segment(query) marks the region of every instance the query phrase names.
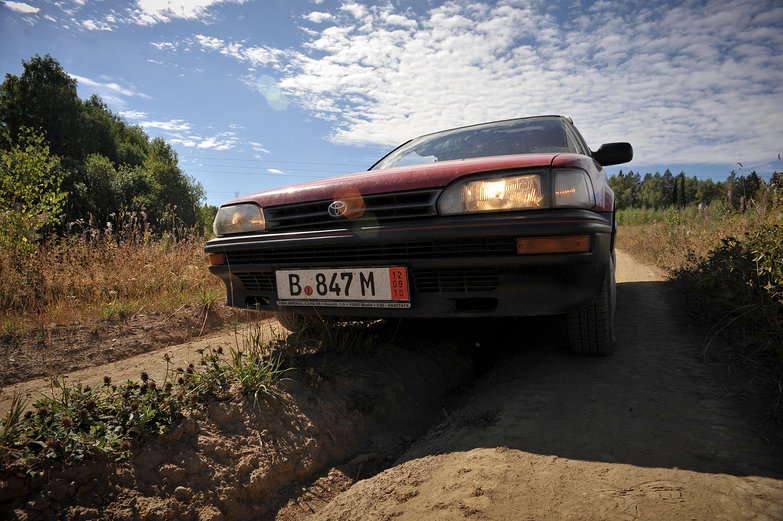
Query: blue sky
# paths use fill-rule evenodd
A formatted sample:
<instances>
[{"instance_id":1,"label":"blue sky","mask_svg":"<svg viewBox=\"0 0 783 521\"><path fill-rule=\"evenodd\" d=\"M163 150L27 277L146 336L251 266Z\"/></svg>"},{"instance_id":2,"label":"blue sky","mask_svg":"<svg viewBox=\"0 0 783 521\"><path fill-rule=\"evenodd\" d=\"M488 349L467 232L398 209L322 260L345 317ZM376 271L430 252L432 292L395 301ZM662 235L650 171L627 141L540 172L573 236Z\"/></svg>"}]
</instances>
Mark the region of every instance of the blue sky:
<instances>
[{"instance_id":1,"label":"blue sky","mask_svg":"<svg viewBox=\"0 0 783 521\"><path fill-rule=\"evenodd\" d=\"M209 204L218 204L235 196L306 180L365 169L392 147L422 133L473 123L538 114L570 115L593 149L609 141L630 141L635 147L635 161L608 171L679 171L723 181L732 169L745 174L754 169L764 176L783 168L777 154L783 153L783 6L780 0L740 0L664 2L625 0L509 0L496 2L421 0L140 0L131 2L83 0L0 1L0 75L22 73L21 60L49 53L78 81L80 97L99 94L112 110L154 137L163 136L178 152L182 169L204 185Z\"/></svg>"}]
</instances>

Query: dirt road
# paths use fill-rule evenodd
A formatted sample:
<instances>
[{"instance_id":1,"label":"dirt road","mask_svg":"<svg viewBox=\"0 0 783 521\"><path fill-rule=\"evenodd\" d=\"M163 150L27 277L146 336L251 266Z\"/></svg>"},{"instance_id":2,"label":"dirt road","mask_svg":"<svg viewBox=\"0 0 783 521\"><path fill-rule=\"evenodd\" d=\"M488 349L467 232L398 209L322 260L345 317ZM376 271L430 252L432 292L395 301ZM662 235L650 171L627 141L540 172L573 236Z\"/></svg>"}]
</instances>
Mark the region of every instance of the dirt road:
<instances>
[{"instance_id":1,"label":"dirt road","mask_svg":"<svg viewBox=\"0 0 783 521\"><path fill-rule=\"evenodd\" d=\"M571 357L556 344L564 342L554 323L548 333L534 335L537 344L529 343L524 321L505 331L502 340L508 348L501 362L482 378L451 415L454 419L415 444L387 471L355 485L314 517L325 520L438 519L480 518L498 520L591 519L648 520L783 519L783 467L779 439L771 440L755 427L764 420L742 412L698 356L700 336L689 335L687 317L673 311L662 275L621 253L618 257L617 351L612 357L591 359Z\"/></svg>"}]
</instances>

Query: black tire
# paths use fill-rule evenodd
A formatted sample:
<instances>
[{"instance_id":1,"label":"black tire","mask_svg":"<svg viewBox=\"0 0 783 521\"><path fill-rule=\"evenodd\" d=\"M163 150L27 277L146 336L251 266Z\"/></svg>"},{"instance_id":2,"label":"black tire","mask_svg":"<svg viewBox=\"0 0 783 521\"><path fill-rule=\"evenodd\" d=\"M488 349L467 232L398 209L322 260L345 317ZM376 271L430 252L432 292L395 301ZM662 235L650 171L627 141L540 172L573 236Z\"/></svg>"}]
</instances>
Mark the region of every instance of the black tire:
<instances>
[{"instance_id":1,"label":"black tire","mask_svg":"<svg viewBox=\"0 0 783 521\"><path fill-rule=\"evenodd\" d=\"M615 269L615 260L613 254L610 259L605 282L599 295L595 301L567 314L566 318L571 350L574 354L582 356L605 356L612 353L616 343L614 327L616 300Z\"/></svg>"}]
</instances>

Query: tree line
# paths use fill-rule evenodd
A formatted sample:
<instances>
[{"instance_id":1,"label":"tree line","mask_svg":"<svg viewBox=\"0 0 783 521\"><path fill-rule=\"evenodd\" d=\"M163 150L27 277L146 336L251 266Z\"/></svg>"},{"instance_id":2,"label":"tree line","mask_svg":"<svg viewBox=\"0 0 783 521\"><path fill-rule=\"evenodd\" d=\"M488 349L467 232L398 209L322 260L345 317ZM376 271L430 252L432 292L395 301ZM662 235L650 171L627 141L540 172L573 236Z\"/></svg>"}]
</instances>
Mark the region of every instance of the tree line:
<instances>
[{"instance_id":1,"label":"tree line","mask_svg":"<svg viewBox=\"0 0 783 521\"><path fill-rule=\"evenodd\" d=\"M692 205L710 205L715 203L724 204L738 211L743 211L751 207L777 205L779 198L783 198L783 172L778 171L773 173L767 181L753 171L747 175L739 175L732 170L725 182L686 176L684 172L674 175L667 169L664 173L647 173L642 176L639 172L628 171L625 175L622 171L609 177L609 184L614 192L617 209L638 208L662 209L674 206L681 207Z\"/></svg>"},{"instance_id":2,"label":"tree line","mask_svg":"<svg viewBox=\"0 0 783 521\"><path fill-rule=\"evenodd\" d=\"M21 234L23 239L32 240L36 232L44 228L63 229L69 224L78 223L101 228L115 220L121 211L137 213L146 227L160 231L175 227L193 227L201 221L205 210L202 204L205 194L203 187L179 167L177 152L162 138L150 139L140 127L128 124L123 118L111 111L98 95L82 100L77 96L77 81L66 73L57 61L48 54L22 61L23 71L19 76L8 73L0 87L0 166L0 235Z\"/></svg>"}]
</instances>

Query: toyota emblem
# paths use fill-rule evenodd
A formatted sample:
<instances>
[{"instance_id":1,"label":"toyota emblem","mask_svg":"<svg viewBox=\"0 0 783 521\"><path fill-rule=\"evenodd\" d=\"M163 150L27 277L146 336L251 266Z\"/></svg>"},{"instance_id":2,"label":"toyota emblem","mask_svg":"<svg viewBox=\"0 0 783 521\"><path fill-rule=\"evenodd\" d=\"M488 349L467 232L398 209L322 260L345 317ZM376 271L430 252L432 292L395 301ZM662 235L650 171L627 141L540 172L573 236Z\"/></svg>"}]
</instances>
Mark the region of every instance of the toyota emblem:
<instances>
[{"instance_id":1,"label":"toyota emblem","mask_svg":"<svg viewBox=\"0 0 783 521\"><path fill-rule=\"evenodd\" d=\"M336 218L345 215L348 209L348 205L345 201L337 200L330 204L328 208L328 212L331 217Z\"/></svg>"}]
</instances>

